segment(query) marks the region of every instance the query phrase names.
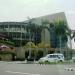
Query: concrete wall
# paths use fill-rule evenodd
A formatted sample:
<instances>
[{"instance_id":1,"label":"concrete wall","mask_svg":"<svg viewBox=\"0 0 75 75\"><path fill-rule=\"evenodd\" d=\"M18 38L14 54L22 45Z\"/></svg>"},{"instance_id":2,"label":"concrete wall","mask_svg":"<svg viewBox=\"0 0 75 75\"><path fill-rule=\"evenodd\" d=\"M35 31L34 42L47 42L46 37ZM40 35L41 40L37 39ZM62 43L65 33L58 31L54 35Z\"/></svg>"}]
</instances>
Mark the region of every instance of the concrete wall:
<instances>
[{"instance_id":1,"label":"concrete wall","mask_svg":"<svg viewBox=\"0 0 75 75\"><path fill-rule=\"evenodd\" d=\"M50 33L47 29L43 29L41 35L41 42L43 42L50 45Z\"/></svg>"},{"instance_id":2,"label":"concrete wall","mask_svg":"<svg viewBox=\"0 0 75 75\"><path fill-rule=\"evenodd\" d=\"M25 58L25 49L21 47L17 47L16 50L16 54L17 58Z\"/></svg>"}]
</instances>

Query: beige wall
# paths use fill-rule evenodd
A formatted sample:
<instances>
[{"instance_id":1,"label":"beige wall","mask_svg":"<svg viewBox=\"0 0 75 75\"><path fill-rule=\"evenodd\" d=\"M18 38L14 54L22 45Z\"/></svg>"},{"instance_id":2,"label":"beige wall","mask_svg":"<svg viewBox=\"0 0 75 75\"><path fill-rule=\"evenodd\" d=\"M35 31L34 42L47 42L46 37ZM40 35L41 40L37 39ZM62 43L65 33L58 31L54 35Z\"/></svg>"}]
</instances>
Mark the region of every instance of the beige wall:
<instances>
[{"instance_id":1,"label":"beige wall","mask_svg":"<svg viewBox=\"0 0 75 75\"><path fill-rule=\"evenodd\" d=\"M45 30L42 30L41 37L41 42L43 42L50 45L50 34L48 30L47 29L43 29Z\"/></svg>"},{"instance_id":2,"label":"beige wall","mask_svg":"<svg viewBox=\"0 0 75 75\"><path fill-rule=\"evenodd\" d=\"M17 47L16 50L16 54L17 58L25 58L25 52L24 48L20 47Z\"/></svg>"}]
</instances>

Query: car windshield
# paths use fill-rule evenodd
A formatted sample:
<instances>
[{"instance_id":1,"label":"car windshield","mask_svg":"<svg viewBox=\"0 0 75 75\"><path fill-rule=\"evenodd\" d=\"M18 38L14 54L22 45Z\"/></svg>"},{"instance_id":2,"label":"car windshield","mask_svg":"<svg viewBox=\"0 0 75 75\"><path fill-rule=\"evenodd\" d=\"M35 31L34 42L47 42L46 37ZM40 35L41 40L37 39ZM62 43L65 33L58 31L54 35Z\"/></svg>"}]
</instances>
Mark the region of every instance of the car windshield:
<instances>
[{"instance_id":1,"label":"car windshield","mask_svg":"<svg viewBox=\"0 0 75 75\"><path fill-rule=\"evenodd\" d=\"M49 55L50 58L57 58L59 56L55 55Z\"/></svg>"}]
</instances>

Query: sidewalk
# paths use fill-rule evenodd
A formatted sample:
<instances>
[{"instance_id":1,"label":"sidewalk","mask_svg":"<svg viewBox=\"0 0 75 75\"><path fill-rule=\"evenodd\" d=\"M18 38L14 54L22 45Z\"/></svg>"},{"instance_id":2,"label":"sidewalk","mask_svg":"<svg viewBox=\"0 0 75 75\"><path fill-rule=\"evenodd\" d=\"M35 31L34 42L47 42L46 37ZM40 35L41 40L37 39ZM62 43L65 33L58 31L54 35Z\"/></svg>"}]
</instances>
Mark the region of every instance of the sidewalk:
<instances>
[{"instance_id":1,"label":"sidewalk","mask_svg":"<svg viewBox=\"0 0 75 75\"><path fill-rule=\"evenodd\" d=\"M37 64L39 62L35 61L0 61L0 63L10 63L21 64Z\"/></svg>"}]
</instances>

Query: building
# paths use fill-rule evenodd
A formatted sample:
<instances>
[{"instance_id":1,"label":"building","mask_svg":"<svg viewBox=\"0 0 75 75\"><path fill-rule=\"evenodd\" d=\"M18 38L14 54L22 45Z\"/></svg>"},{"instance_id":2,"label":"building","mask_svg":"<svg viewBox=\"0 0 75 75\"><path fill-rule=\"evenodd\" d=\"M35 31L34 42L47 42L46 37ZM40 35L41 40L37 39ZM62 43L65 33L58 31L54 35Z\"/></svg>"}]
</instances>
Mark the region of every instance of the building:
<instances>
[{"instance_id":1,"label":"building","mask_svg":"<svg viewBox=\"0 0 75 75\"><path fill-rule=\"evenodd\" d=\"M51 25L47 24L43 24L44 25L46 25L49 29L50 27L50 33L48 29L43 29L41 33L41 42L44 42L51 45L52 49L53 48L59 47L59 42L57 38L56 39L57 36L55 32L55 26L52 24ZM67 21L67 20L64 12L59 12L61 13L57 13L53 14L40 17L34 18L33 17L32 22L38 25L42 25L43 20L44 21L50 21L48 22L53 23L56 21L63 20L68 26ZM65 43L62 39L62 47L66 46L65 45Z\"/></svg>"},{"instance_id":2,"label":"building","mask_svg":"<svg viewBox=\"0 0 75 75\"><path fill-rule=\"evenodd\" d=\"M28 41L32 41L36 43L35 44L37 43L44 42L51 45L53 48L57 47L56 36L54 29L54 26L51 26L47 25L48 29L49 28L53 30L50 32L46 29L44 29L40 32L41 31L37 32L39 31L34 32L36 29L34 30L34 27L33 28L34 31L32 31L29 29L31 29L31 25L35 26L36 27L41 26L42 25L42 21L49 20L47 21L53 22L57 20L62 20L66 22L67 24L66 18L64 12L59 12L61 13L51 14L53 15L48 15L44 16L31 19L26 21L20 22L0 22L0 34L2 34L6 36L10 37L11 40L15 41L16 46L18 46L25 45ZM34 24L36 25L33 25Z\"/></svg>"},{"instance_id":3,"label":"building","mask_svg":"<svg viewBox=\"0 0 75 75\"><path fill-rule=\"evenodd\" d=\"M0 34L2 34L9 37L11 40L15 41L16 46L19 46L23 44L24 46L29 40L30 42L30 33L28 28L27 27L27 23L21 22L0 22ZM32 40L31 38L31 41L34 41L34 39ZM37 35L38 37L38 34Z\"/></svg>"}]
</instances>

